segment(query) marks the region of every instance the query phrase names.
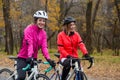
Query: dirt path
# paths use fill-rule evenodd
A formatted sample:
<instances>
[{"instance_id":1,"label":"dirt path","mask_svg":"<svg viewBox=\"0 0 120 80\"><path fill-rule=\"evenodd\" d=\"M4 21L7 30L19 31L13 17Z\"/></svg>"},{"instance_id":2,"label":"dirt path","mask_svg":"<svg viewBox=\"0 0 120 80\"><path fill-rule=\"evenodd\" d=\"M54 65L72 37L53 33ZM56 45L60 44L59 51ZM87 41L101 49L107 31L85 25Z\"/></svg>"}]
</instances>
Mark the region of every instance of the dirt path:
<instances>
[{"instance_id":1,"label":"dirt path","mask_svg":"<svg viewBox=\"0 0 120 80\"><path fill-rule=\"evenodd\" d=\"M100 63L95 63L95 64L92 68L88 70L89 69L85 69L87 67L85 66L84 66L84 70L88 77L88 80L120 80L120 64L108 63L110 64L106 63L102 63L104 62ZM14 68L13 65L14 63L15 62L9 59L5 56L1 56L0 61L0 68L4 67L13 68ZM45 67L46 69L46 66L44 66L39 69L44 70Z\"/></svg>"},{"instance_id":2,"label":"dirt path","mask_svg":"<svg viewBox=\"0 0 120 80\"><path fill-rule=\"evenodd\" d=\"M107 77L96 77L89 75L88 78L88 80L120 80L120 79L116 79Z\"/></svg>"},{"instance_id":3,"label":"dirt path","mask_svg":"<svg viewBox=\"0 0 120 80\"><path fill-rule=\"evenodd\" d=\"M108 77L99 77L101 76L96 77L94 76L89 74L89 76L87 73L88 80L120 80L120 78L116 78L116 79ZM11 70L15 68L12 67L2 66L0 66L0 69L5 68L5 67L11 69Z\"/></svg>"}]
</instances>

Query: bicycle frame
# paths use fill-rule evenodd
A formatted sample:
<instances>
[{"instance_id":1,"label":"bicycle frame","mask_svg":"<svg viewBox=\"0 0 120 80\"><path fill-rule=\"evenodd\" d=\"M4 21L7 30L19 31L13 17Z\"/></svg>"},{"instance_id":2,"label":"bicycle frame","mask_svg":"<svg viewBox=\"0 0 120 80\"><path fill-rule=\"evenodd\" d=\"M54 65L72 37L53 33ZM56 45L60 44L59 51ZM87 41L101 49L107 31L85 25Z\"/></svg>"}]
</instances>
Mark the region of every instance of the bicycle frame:
<instances>
[{"instance_id":1,"label":"bicycle frame","mask_svg":"<svg viewBox=\"0 0 120 80\"><path fill-rule=\"evenodd\" d=\"M17 71L13 71L15 72L6 80L12 79L10 78L15 77L16 80L17 78Z\"/></svg>"},{"instance_id":2,"label":"bicycle frame","mask_svg":"<svg viewBox=\"0 0 120 80\"><path fill-rule=\"evenodd\" d=\"M31 70L32 73L27 77L26 76L27 79L25 80L31 80L34 76L34 80L36 80L36 77L39 72L38 73L38 68L37 67L39 66L35 65L34 66Z\"/></svg>"},{"instance_id":3,"label":"bicycle frame","mask_svg":"<svg viewBox=\"0 0 120 80\"><path fill-rule=\"evenodd\" d=\"M15 80L16 80L18 76L17 73L17 58L13 56L9 56L9 59L13 59L14 61L15 72L14 70L13 73L7 80L8 80L13 77Z\"/></svg>"},{"instance_id":4,"label":"bicycle frame","mask_svg":"<svg viewBox=\"0 0 120 80\"><path fill-rule=\"evenodd\" d=\"M67 77L67 80L70 80L73 76L74 74L77 75L78 71L81 71L78 65L79 64L76 60L74 64L72 63L72 59L70 63L71 66L75 65L74 69L70 71Z\"/></svg>"},{"instance_id":5,"label":"bicycle frame","mask_svg":"<svg viewBox=\"0 0 120 80\"><path fill-rule=\"evenodd\" d=\"M60 73L60 70L62 66L61 64L58 64L58 67L54 69L55 71L51 77L50 78L50 79L54 78L52 77L56 75L55 80L57 79L57 76L59 80L61 79L61 75L59 75L63 73Z\"/></svg>"},{"instance_id":6,"label":"bicycle frame","mask_svg":"<svg viewBox=\"0 0 120 80\"><path fill-rule=\"evenodd\" d=\"M60 80L61 78L61 74L60 76L61 73L60 72L62 65L58 63L57 62L58 66L57 68L54 68L54 73L49 76L49 78L50 80L55 79L55 80L58 79ZM51 66L44 71L45 73L45 75L53 69ZM48 62L44 62L44 64L50 64Z\"/></svg>"},{"instance_id":7,"label":"bicycle frame","mask_svg":"<svg viewBox=\"0 0 120 80\"><path fill-rule=\"evenodd\" d=\"M76 79L75 80L81 80L82 79L82 80L84 79L87 80L87 77L86 74L84 73L83 68L79 62L79 60L89 60L89 59L92 59L92 62L90 62L90 65L86 68L89 69L94 65L94 57L88 58L87 59L86 58L71 58L70 65L71 67L74 66L74 69L71 70L71 71L69 72L66 80L71 80L72 77L75 76ZM53 77L56 76L57 77L57 76L61 76L59 72L60 70L63 70L59 67L62 66L59 61L57 63L58 65L56 69L54 69L54 73L52 74L52 76L49 77L51 80L54 79ZM51 66L48 69L45 70L45 74L51 71L52 68L50 68ZM56 56L58 59L60 55L59 54L54 54L54 56ZM72 59L74 59L75 61L74 63L72 63ZM59 77L59 80L61 79L61 77ZM76 77L76 76L78 76ZM79 78L81 78L79 79ZM80 65L80 66L79 66ZM56 79L56 78L55 78ZM58 80L58 79L57 80Z\"/></svg>"},{"instance_id":8,"label":"bicycle frame","mask_svg":"<svg viewBox=\"0 0 120 80\"><path fill-rule=\"evenodd\" d=\"M34 80L38 80L36 78L36 76L39 74L38 65L37 61L34 61L34 65L32 69L31 67L31 71L32 73L28 76L27 76L25 80L31 80L34 76ZM14 70L13 73L7 80L8 80L12 77L16 80L18 76L17 73L17 60L16 62L17 58L15 57L10 56L9 59L13 59L14 61L15 72ZM24 67L23 70L27 70L28 67L29 69L30 65L27 65L25 69Z\"/></svg>"},{"instance_id":9,"label":"bicycle frame","mask_svg":"<svg viewBox=\"0 0 120 80\"><path fill-rule=\"evenodd\" d=\"M36 78L39 73L37 61L34 61L34 64L33 69L32 67L30 71L32 72L27 78L26 76L26 80L32 80L30 79L34 78L34 80L38 80ZM25 71L29 68L30 68L30 67L29 63L25 68L22 69Z\"/></svg>"},{"instance_id":10,"label":"bicycle frame","mask_svg":"<svg viewBox=\"0 0 120 80\"><path fill-rule=\"evenodd\" d=\"M37 80L36 77L39 72L38 71L36 67L36 65L33 69L32 67L32 72L28 77L27 76L25 80L31 80L34 76L34 80ZM16 80L18 75L17 76L17 71L15 70L13 74L6 80L8 80L12 77L15 77L15 80Z\"/></svg>"},{"instance_id":11,"label":"bicycle frame","mask_svg":"<svg viewBox=\"0 0 120 80\"><path fill-rule=\"evenodd\" d=\"M73 64L74 66L75 65L74 69L71 70L68 75L66 80L70 80L75 74L76 76L76 74L78 71L83 71L81 70L80 70L78 64L79 64L77 60L74 64L72 63L72 59L70 64L72 68ZM57 77L60 77L57 79L61 80L61 76L59 71L62 70L61 67L62 66L59 62L58 65L58 67L53 69L55 70L53 71L55 71L49 78L52 80L55 75L55 80L56 80ZM47 72L46 73L50 71L51 70L47 71L46 69Z\"/></svg>"},{"instance_id":12,"label":"bicycle frame","mask_svg":"<svg viewBox=\"0 0 120 80\"><path fill-rule=\"evenodd\" d=\"M82 59L78 58L76 59L76 58L71 58L70 65L72 67L73 65L75 66L74 69L71 70L68 75L66 80L70 80L72 77L77 75L77 77L76 80L79 80L79 79L77 79L79 77L80 78L81 77L82 78L82 76L78 76L77 73L80 74L84 75L85 80L87 80L87 77L84 72L84 74L83 67L80 65L80 66L77 65L81 64L77 60L89 60L89 58L87 59L86 58L81 58ZM93 57L90 58L93 60L93 62L90 62L90 65L87 67L87 69L91 68L93 64L94 65L94 58ZM55 69L55 72L53 73L53 77L55 75L55 73L57 73L57 75L61 76L59 75L59 69L58 69L58 73L57 73L57 70ZM58 59L60 55L59 54L54 54L54 56L56 56ZM72 59L75 59L76 60L74 64L72 63ZM57 68L59 68L60 67L60 64L59 61L57 63L58 64L58 67ZM48 71L49 72L50 70ZM60 80L60 78L59 79ZM52 78L51 78L52 79ZM81 80L81 79L80 79Z\"/></svg>"},{"instance_id":13,"label":"bicycle frame","mask_svg":"<svg viewBox=\"0 0 120 80\"><path fill-rule=\"evenodd\" d=\"M42 80L40 79L45 80L51 80L44 74L40 73L39 68L38 70L39 65L38 64L42 63L42 60L33 60L32 64L33 62L32 66L31 64L27 64L27 66L21 69L25 71L27 75L26 74L25 80L33 80L31 79L36 80L40 80L38 79ZM12 56L10 56L9 59L11 59L15 61L14 65L14 69L16 70L13 71L8 68L2 68L0 71L0 79L8 80L12 80L10 79L15 80L18 78L17 69L17 64L16 66L17 62L17 59L19 58Z\"/></svg>"}]
</instances>

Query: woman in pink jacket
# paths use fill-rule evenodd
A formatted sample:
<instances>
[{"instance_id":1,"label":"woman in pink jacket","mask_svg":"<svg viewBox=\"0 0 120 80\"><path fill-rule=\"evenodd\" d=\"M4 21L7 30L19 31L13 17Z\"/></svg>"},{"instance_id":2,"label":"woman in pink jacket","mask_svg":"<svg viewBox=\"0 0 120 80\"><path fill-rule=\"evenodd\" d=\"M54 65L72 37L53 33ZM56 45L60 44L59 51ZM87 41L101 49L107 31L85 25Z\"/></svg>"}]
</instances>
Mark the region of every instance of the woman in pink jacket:
<instances>
[{"instance_id":1,"label":"woman in pink jacket","mask_svg":"<svg viewBox=\"0 0 120 80\"><path fill-rule=\"evenodd\" d=\"M38 50L41 49L42 53L45 58L50 64L53 68L55 65L54 61L51 60L49 54L47 46L47 36L45 30L43 29L45 25L45 22L48 18L47 13L44 11L40 11L42 10L38 11L33 15L34 19L34 24L31 24L26 27L24 31L24 36L22 41L22 45L20 50L18 54L17 66L18 78L17 80L24 80L26 76L26 72L21 70L23 69L21 68L27 67L25 66L33 60L31 59L35 59L36 60L38 56Z\"/></svg>"}]
</instances>

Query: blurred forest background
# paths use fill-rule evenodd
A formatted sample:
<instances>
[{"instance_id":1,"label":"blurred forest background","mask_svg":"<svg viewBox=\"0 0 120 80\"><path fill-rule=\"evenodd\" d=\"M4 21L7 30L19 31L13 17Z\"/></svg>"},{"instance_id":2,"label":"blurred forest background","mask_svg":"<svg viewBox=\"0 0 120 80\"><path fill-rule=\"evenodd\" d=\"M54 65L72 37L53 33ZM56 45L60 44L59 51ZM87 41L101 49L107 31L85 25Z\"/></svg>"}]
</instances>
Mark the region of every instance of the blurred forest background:
<instances>
[{"instance_id":1,"label":"blurred forest background","mask_svg":"<svg viewBox=\"0 0 120 80\"><path fill-rule=\"evenodd\" d=\"M21 41L23 35L23 31L25 27L31 23L32 23L33 19L33 14L38 10L43 10L47 11L49 18L46 25L45 29L47 32L48 38L48 42L49 48L57 48L57 47L56 41L57 35L62 29L62 23L63 19L67 16L71 16L75 18L77 21L76 26L77 24L77 29L76 29L80 34L83 39L84 43L85 43L89 53L94 53L94 51L96 51L102 55L103 54L103 50L109 49L112 50L112 55L119 56L120 54L120 7L120 0L0 0L0 51L4 51L8 53L6 54L13 54L13 52L17 53L20 47Z\"/></svg>"}]
</instances>

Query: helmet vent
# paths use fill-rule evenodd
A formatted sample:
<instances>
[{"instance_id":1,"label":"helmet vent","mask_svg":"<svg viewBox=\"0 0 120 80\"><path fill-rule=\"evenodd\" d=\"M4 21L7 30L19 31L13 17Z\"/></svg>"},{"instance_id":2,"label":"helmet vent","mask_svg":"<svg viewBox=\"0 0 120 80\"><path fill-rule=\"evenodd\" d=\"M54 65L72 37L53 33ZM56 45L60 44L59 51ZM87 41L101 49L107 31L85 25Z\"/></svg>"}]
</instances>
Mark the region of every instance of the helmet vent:
<instances>
[{"instance_id":1,"label":"helmet vent","mask_svg":"<svg viewBox=\"0 0 120 80\"><path fill-rule=\"evenodd\" d=\"M41 12L38 12L39 15L41 15Z\"/></svg>"}]
</instances>

